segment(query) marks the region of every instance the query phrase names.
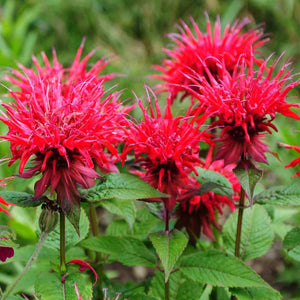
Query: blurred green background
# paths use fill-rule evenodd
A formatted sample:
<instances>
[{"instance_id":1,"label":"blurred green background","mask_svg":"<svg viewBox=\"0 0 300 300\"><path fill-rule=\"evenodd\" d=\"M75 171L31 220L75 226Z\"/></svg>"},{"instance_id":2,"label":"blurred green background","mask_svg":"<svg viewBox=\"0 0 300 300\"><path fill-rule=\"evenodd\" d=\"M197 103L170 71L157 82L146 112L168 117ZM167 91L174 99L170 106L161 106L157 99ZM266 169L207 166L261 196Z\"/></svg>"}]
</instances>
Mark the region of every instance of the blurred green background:
<instances>
[{"instance_id":1,"label":"blurred green background","mask_svg":"<svg viewBox=\"0 0 300 300\"><path fill-rule=\"evenodd\" d=\"M179 31L176 27L181 18L190 26L189 17L193 17L199 25L200 29L205 30L206 19L203 12L207 11L212 23L219 14L223 28L227 24L246 17L252 21L251 26L262 26L272 41L263 47L265 58L274 52L274 59L283 52L287 52L279 63L278 68L291 57L293 73L300 73L300 1L296 0L180 0L153 0L147 1L129 0L0 0L0 79L19 63L31 67L31 56L34 52L40 59L40 52L44 51L51 58L52 46L56 49L59 61L66 66L70 65L83 38L86 37L84 55L93 49L98 49L91 62L95 61L104 55L112 60L105 70L106 73L117 73L121 75L108 84L112 86L118 84L117 90L124 90L122 100L133 98L132 89L139 96L144 95L144 83L154 88L157 82L149 76L154 73L152 66L160 63L166 57L161 48L172 46L167 33ZM283 167L298 156L296 151L284 149L277 142L300 145L299 123L279 116L275 122L280 132L267 136L267 142L271 145L270 150L279 154L280 161L268 153L269 166L261 166L266 170L261 188L287 183L296 171ZM20 222L21 226L11 226L22 231L17 233L27 241L35 239L32 220L35 213L17 208L13 211L15 219L9 222ZM297 276L300 267L289 261L290 265L279 277L288 294L291 285L294 294L300 294L300 282ZM33 182L17 179L8 187L12 189L23 190L33 189ZM17 164L9 168L5 165L1 166L0 176L5 177L16 173ZM8 143L0 143L0 156L9 155ZM299 102L300 87L290 94L292 102ZM181 104L176 102L173 110L181 111L188 102ZM7 217L2 214L0 222L7 223ZM1 127L0 132L5 133L7 128ZM160 95L161 102L165 95ZM291 218L288 213L286 219Z\"/></svg>"}]
</instances>

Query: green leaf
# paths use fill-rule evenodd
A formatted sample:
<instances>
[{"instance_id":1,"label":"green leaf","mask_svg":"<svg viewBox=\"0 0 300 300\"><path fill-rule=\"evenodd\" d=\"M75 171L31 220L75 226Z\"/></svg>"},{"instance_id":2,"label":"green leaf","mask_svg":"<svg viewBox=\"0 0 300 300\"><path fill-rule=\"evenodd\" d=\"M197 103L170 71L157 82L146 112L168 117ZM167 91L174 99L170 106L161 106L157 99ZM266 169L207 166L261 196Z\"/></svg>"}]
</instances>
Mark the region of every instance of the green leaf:
<instances>
[{"instance_id":1,"label":"green leaf","mask_svg":"<svg viewBox=\"0 0 300 300\"><path fill-rule=\"evenodd\" d=\"M161 220L157 218L152 214L149 211L146 207L143 208L137 211L137 218L134 224L133 229L133 233L134 237L141 239L146 239L148 236L150 232L157 231L157 226L162 225L164 226L164 222Z\"/></svg>"},{"instance_id":2,"label":"green leaf","mask_svg":"<svg viewBox=\"0 0 300 300\"><path fill-rule=\"evenodd\" d=\"M254 200L256 203L263 204L277 205L284 206L299 206L300 204L300 184L299 180L294 180L291 184L283 186L281 186L273 187L262 192L255 196Z\"/></svg>"},{"instance_id":3,"label":"green leaf","mask_svg":"<svg viewBox=\"0 0 300 300\"><path fill-rule=\"evenodd\" d=\"M230 292L240 300L256 300L260 299L269 300L280 300L281 298L280 293L273 289L250 287L252 288L232 288L231 287Z\"/></svg>"},{"instance_id":4,"label":"green leaf","mask_svg":"<svg viewBox=\"0 0 300 300\"><path fill-rule=\"evenodd\" d=\"M80 235L80 212L81 214L80 202L75 201L72 203L72 207L69 208L71 209L64 209L62 206L62 209L65 214L65 215L76 231L79 237Z\"/></svg>"},{"instance_id":5,"label":"green leaf","mask_svg":"<svg viewBox=\"0 0 300 300\"><path fill-rule=\"evenodd\" d=\"M79 292L83 299L87 299L92 296L92 283L86 279L88 278L83 274L71 274L67 276L64 285L61 281L61 277L57 274L53 273L42 273L37 279L35 283L35 291L36 295L42 299L53 300L71 300L78 299L77 295L75 291L75 282Z\"/></svg>"},{"instance_id":6,"label":"green leaf","mask_svg":"<svg viewBox=\"0 0 300 300\"><path fill-rule=\"evenodd\" d=\"M187 244L188 240L185 235L181 232L177 230L173 230L168 233L162 232L150 234L150 239L162 263L164 269L165 275L165 281L166 283L172 270L176 262L184 250Z\"/></svg>"},{"instance_id":7,"label":"green leaf","mask_svg":"<svg viewBox=\"0 0 300 300\"><path fill-rule=\"evenodd\" d=\"M0 225L0 246L5 247L18 247L18 245L12 241L16 239L16 234L13 229L9 227L4 225Z\"/></svg>"},{"instance_id":8,"label":"green leaf","mask_svg":"<svg viewBox=\"0 0 300 300\"><path fill-rule=\"evenodd\" d=\"M300 261L300 228L296 228L298 227L294 228L290 231L288 232L283 241L283 245L288 251L288 255L292 258L297 261Z\"/></svg>"},{"instance_id":9,"label":"green leaf","mask_svg":"<svg viewBox=\"0 0 300 300\"><path fill-rule=\"evenodd\" d=\"M66 221L66 249L68 249L72 247L84 239L87 235L89 231L89 220L84 210L82 208L81 212L81 216L79 224L80 235L79 237L76 231L72 224L67 220ZM56 249L60 249L60 231L59 226L57 226L54 231L53 231L49 234L45 243L46 246Z\"/></svg>"},{"instance_id":10,"label":"green leaf","mask_svg":"<svg viewBox=\"0 0 300 300\"><path fill-rule=\"evenodd\" d=\"M129 227L125 220L121 219L117 219L110 223L106 229L105 234L109 236L116 236L120 237L129 235L130 229L129 231Z\"/></svg>"},{"instance_id":11,"label":"green leaf","mask_svg":"<svg viewBox=\"0 0 300 300\"><path fill-rule=\"evenodd\" d=\"M88 249L105 253L110 255L112 259L116 260L128 266L136 266L140 265L145 266L152 268L156 267L156 258L154 254L139 240L131 237L126 237L104 236L99 236L97 237L93 237L81 242L81 246Z\"/></svg>"},{"instance_id":12,"label":"green leaf","mask_svg":"<svg viewBox=\"0 0 300 300\"><path fill-rule=\"evenodd\" d=\"M224 195L231 197L233 194L232 186L228 179L219 173L217 172L201 168L196 168L197 172L198 172L198 176L196 176L197 181L201 184L200 191L201 194L204 194L209 191L212 191L217 194Z\"/></svg>"},{"instance_id":13,"label":"green leaf","mask_svg":"<svg viewBox=\"0 0 300 300\"><path fill-rule=\"evenodd\" d=\"M251 259L259 257L263 255L269 250L273 243L274 235L272 227L270 218L264 207L256 204L250 208L244 210L241 239L241 257L245 260ZM235 248L236 230L238 215L238 211L235 211L228 219L225 224L223 228L223 232L224 246L226 250L232 254L234 254Z\"/></svg>"},{"instance_id":14,"label":"green leaf","mask_svg":"<svg viewBox=\"0 0 300 300\"><path fill-rule=\"evenodd\" d=\"M180 272L176 272L171 274L170 273L169 281L170 295L170 299L177 300L195 299L199 299L203 290L203 285L199 284L200 283L194 281L187 278ZM152 279L148 295L152 296L156 299L165 300L165 295L164 288L165 290L164 278L164 274L160 271L156 271L155 275Z\"/></svg>"},{"instance_id":15,"label":"green leaf","mask_svg":"<svg viewBox=\"0 0 300 300\"><path fill-rule=\"evenodd\" d=\"M23 192L9 191L1 191L0 194L0 196L4 199L9 203L15 204L21 207L34 207L38 206L45 201L46 198L44 197L43 196L36 199L34 199L34 195Z\"/></svg>"},{"instance_id":16,"label":"green leaf","mask_svg":"<svg viewBox=\"0 0 300 300\"><path fill-rule=\"evenodd\" d=\"M263 171L258 169L253 166L247 169L241 168L243 167L238 167L234 169L234 172L238 179L242 187L245 191L251 204L253 204L253 200L255 187L256 185L262 177L263 173Z\"/></svg>"},{"instance_id":17,"label":"green leaf","mask_svg":"<svg viewBox=\"0 0 300 300\"><path fill-rule=\"evenodd\" d=\"M151 186L137 177L129 174L111 173L105 176L105 180L97 184L92 188L88 190L82 190L82 193L87 200L93 202L98 202L101 200L111 199L124 200L134 200L152 198L170 197L167 195L162 193Z\"/></svg>"},{"instance_id":18,"label":"green leaf","mask_svg":"<svg viewBox=\"0 0 300 300\"><path fill-rule=\"evenodd\" d=\"M130 228L132 228L135 221L136 215L136 209L134 203L130 200L125 201L127 200L122 201L114 199L110 199L112 200L106 200L101 202L101 206L102 206L110 212L114 214L116 214L124 218L128 224Z\"/></svg>"},{"instance_id":19,"label":"green leaf","mask_svg":"<svg viewBox=\"0 0 300 300\"><path fill-rule=\"evenodd\" d=\"M239 259L233 256L213 250L210 251L193 254L186 256L181 259L181 266L180 270L188 277L193 280L202 283L216 286L231 287L262 287L272 289L265 281L248 266Z\"/></svg>"}]
</instances>

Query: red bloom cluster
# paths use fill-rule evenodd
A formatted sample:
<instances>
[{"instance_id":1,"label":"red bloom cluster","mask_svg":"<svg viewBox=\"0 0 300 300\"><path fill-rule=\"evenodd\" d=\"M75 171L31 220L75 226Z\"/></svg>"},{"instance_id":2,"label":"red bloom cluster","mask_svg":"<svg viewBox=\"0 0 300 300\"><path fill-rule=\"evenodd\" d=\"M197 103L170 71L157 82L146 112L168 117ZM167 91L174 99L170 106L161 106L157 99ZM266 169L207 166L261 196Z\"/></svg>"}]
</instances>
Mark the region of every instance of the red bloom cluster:
<instances>
[{"instance_id":1,"label":"red bloom cluster","mask_svg":"<svg viewBox=\"0 0 300 300\"><path fill-rule=\"evenodd\" d=\"M94 169L96 165L105 171L114 170L113 162L118 156L117 145L124 140L124 131L123 127L127 122L125 117L127 110L121 107L117 93L109 94L102 100L104 93L103 81L108 80L111 76L97 77L105 64L102 59L87 72L86 64L92 53L81 60L82 44L70 69L65 69L58 63L55 53L53 67L51 67L47 57L43 55L45 67L41 67L34 59L37 70L22 68L23 73L14 70L14 74L17 78L9 77L10 81L19 87L20 91L10 91L10 96L14 98L15 103L0 103L7 111L2 113L0 120L6 124L9 130L7 134L0 137L9 141L12 155L9 165L20 159L20 165L19 170L20 176L27 178L42 173L42 178L35 184L35 197L41 196L50 185L51 192L56 191L58 199L63 210L67 213L72 207L72 203L79 203L79 196L77 189L77 184L88 189L94 184L94 180L99 176ZM28 161L31 157L35 157L26 172L23 171Z\"/></svg>"},{"instance_id":2,"label":"red bloom cluster","mask_svg":"<svg viewBox=\"0 0 300 300\"><path fill-rule=\"evenodd\" d=\"M240 22L234 23L231 27L227 25L222 36L221 34L221 26L219 17L215 22L214 31L211 30L211 24L207 16L207 32L203 33L193 19L191 19L195 34L193 34L191 29L182 21L181 35L174 33L169 35L176 45L173 50L167 49L164 50L170 58L163 61L162 66L155 66L155 68L163 73L163 75L155 75L154 77L161 79L165 82L160 91L167 91L171 93L171 99L173 100L179 92L184 92L182 99L191 93L184 87L194 85L190 78L196 76L207 76L207 72L203 64L204 61L212 75L217 79L221 76L222 71L220 67L220 62L223 62L227 71L231 73L234 69L239 59L240 55L244 56L247 63L251 61L252 52L257 53L259 47L267 42L267 39L263 39L263 33L260 29L254 30L253 29L243 33L241 31L248 22L247 18ZM262 62L258 59L254 58L255 62L259 64ZM198 86L192 87L198 92Z\"/></svg>"},{"instance_id":3,"label":"red bloom cluster","mask_svg":"<svg viewBox=\"0 0 300 300\"><path fill-rule=\"evenodd\" d=\"M209 138L210 137L207 133L199 131L199 125L194 127L194 121L188 114L185 116L173 117L170 108L170 102L167 103L164 116L161 113L157 98L155 98L156 117L152 107L150 98L148 94L150 109L150 116L139 99L138 103L144 115L144 120L138 124L133 124L125 146L124 153L125 154L133 150L136 158L136 162L140 162L144 172L141 173L142 179L162 192L171 195L171 198L157 199L149 199L149 201L163 201L167 211L171 211L174 207L177 200L182 191L188 189L189 186L194 184L189 175L192 171L196 173L195 166L203 164L199 157L199 142L204 141L210 143Z\"/></svg>"},{"instance_id":4,"label":"red bloom cluster","mask_svg":"<svg viewBox=\"0 0 300 300\"><path fill-rule=\"evenodd\" d=\"M210 191L200 196L195 196L189 201L181 203L181 204L177 211L177 214L179 218L176 225L177 228L185 227L189 235L192 242L195 242L195 237L200 237L201 231L212 240L214 240L214 236L212 230L212 225L219 229L220 227L216 220L215 215L218 211L222 215L224 206L228 205L232 211L236 208L234 204L228 197L216 194ZM233 171L236 166L235 164L224 165L224 160L217 160L212 163L210 153L204 167L206 169L220 173L229 180L232 185L234 195L233 200L239 200L240 185Z\"/></svg>"},{"instance_id":5,"label":"red bloom cluster","mask_svg":"<svg viewBox=\"0 0 300 300\"><path fill-rule=\"evenodd\" d=\"M218 119L210 126L213 128L222 128L221 136L217 140L221 142L218 152L215 159L224 159L226 164L231 163L235 163L242 158L247 159L250 157L256 161L268 163L264 153L269 151L267 145L261 141L266 132L272 133L270 129L278 130L272 122L277 113L300 120L300 116L289 109L292 107L300 107L296 103L290 104L286 102L287 93L294 87L300 83L299 81L292 81L291 71L287 71L287 65L281 68L278 74L272 78L272 75L275 63L268 68L266 67L267 61L262 64L256 73L253 68L253 59L251 59L248 68L244 57L240 57L240 61L235 67L232 73L227 72L223 62L223 73L221 78L217 82L207 67L205 67L209 78L201 77L192 80L196 83L197 79L202 83L199 86L200 93L195 92L192 88L185 87L198 98L200 102L199 111L208 116L213 116Z\"/></svg>"}]
</instances>

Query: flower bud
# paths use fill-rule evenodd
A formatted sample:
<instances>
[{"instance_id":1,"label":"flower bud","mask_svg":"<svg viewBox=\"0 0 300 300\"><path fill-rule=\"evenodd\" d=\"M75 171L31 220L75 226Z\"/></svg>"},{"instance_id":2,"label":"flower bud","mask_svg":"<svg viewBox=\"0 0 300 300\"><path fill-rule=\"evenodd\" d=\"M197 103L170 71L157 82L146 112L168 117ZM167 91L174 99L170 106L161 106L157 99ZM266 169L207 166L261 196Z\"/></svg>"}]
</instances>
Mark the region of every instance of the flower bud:
<instances>
[{"instance_id":1,"label":"flower bud","mask_svg":"<svg viewBox=\"0 0 300 300\"><path fill-rule=\"evenodd\" d=\"M56 211L53 211L46 208L42 212L39 219L39 226L41 231L44 232L48 233L52 232L55 228L58 222L58 215Z\"/></svg>"}]
</instances>

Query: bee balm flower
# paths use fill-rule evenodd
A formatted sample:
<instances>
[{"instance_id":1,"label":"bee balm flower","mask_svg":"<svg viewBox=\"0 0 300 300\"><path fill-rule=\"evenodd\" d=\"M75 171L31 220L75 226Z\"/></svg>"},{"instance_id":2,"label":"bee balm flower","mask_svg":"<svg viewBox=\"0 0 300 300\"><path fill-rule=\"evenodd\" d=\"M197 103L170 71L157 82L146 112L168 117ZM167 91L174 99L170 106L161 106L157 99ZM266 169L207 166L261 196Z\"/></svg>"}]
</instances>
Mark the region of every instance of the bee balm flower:
<instances>
[{"instance_id":1,"label":"bee balm flower","mask_svg":"<svg viewBox=\"0 0 300 300\"><path fill-rule=\"evenodd\" d=\"M214 236L212 230L212 226L219 228L221 227L217 222L215 215L217 213L222 214L224 206L227 205L233 212L235 206L232 200L238 200L239 199L240 185L233 171L236 166L235 164L224 165L224 160L219 160L211 162L211 150L207 157L206 162L203 168L220 173L221 174L228 179L232 186L233 192L234 194L233 199L230 199L226 196L215 194L214 192L210 191L202 195L198 195L192 198L191 200L181 203L177 211L178 220L176 224L177 228L185 227L190 237L191 241L195 243L195 237L200 237L201 231L202 230L204 234L212 240L214 240Z\"/></svg>"},{"instance_id":2,"label":"bee balm flower","mask_svg":"<svg viewBox=\"0 0 300 300\"><path fill-rule=\"evenodd\" d=\"M262 140L266 133L272 133L271 129L278 130L272 122L278 113L299 120L300 116L290 109L292 107L299 107L299 105L294 103L291 104L286 102L286 98L289 91L300 83L299 81L292 81L291 71L286 70L288 65L283 66L279 72L272 79L272 75L275 63L268 68L266 67L267 61L262 64L257 72L253 70L253 58L248 67L245 58L241 57L239 62L235 67L232 73L228 72L223 68L224 71L222 77L217 82L207 68L208 78L200 77L197 79L202 82L199 86L200 93L195 92L193 89L186 87L200 100L200 111L208 116L215 117L216 121L210 126L213 128L222 128L221 136L217 140L221 143L217 153L215 159L224 159L225 164L236 163L241 159L247 159L251 158L256 161L267 163L265 152L269 152L268 146Z\"/></svg>"},{"instance_id":3,"label":"bee balm flower","mask_svg":"<svg viewBox=\"0 0 300 300\"><path fill-rule=\"evenodd\" d=\"M184 87L194 84L188 76L207 76L203 63L204 61L213 76L218 79L222 70L221 66L219 62L223 62L227 71L231 73L234 69L240 55L244 55L246 62L250 62L251 52L258 53L258 48L267 42L267 39L263 39L263 32L259 29L252 29L246 32L242 33L243 28L248 22L247 18L240 22L235 22L232 26L226 25L223 35L221 32L220 18L215 21L214 31L212 32L210 20L207 21L207 32L201 32L198 26L192 18L193 32L183 21L180 30L180 34L173 33L168 36L174 41L175 45L174 49L164 49L169 58L163 61L162 66L155 66L155 68L163 73L162 75L156 75L153 77L161 79L165 82L160 91L167 91L171 93L171 100L175 99L178 93L183 92L181 99L192 94ZM255 62L260 64L260 60L255 58ZM199 90L195 87L198 92Z\"/></svg>"},{"instance_id":4,"label":"bee balm flower","mask_svg":"<svg viewBox=\"0 0 300 300\"><path fill-rule=\"evenodd\" d=\"M89 70L85 70L86 63L91 53L80 62L81 45L71 69L63 69L54 55L53 68L44 54L45 68L38 65L34 59L37 70L22 68L23 73L19 71L13 72L17 78L13 77L8 79L20 89L10 90L10 96L16 101L7 104L2 101L1 105L6 109L1 114L0 120L8 126L8 133L0 137L10 142L12 156L9 165L20 159L19 173L21 177L28 178L39 174L43 176L35 183L35 197L39 197L50 187L51 193L56 192L58 201L65 212L69 212L74 204L78 204L80 199L77 189L78 185L84 188L90 188L94 183L95 178L99 177L95 170L96 165L104 171L109 171L114 169L112 161L119 157L116 147L124 138L124 132L123 127L126 123L126 110L122 108L117 93L109 94L104 98L103 78L97 76L102 65L102 60Z\"/></svg>"},{"instance_id":5,"label":"bee balm flower","mask_svg":"<svg viewBox=\"0 0 300 300\"><path fill-rule=\"evenodd\" d=\"M157 98L155 100L156 116L155 114L148 95L150 110L150 116L147 112L141 101L137 100L145 118L141 123L132 125L125 146L124 154L133 150L137 162L139 162L143 170L141 173L141 178L148 183L162 192L171 195L171 198L155 199L149 199L149 201L162 201L167 211L171 211L174 207L181 190L187 189L193 183L189 178L190 172L196 172L195 166L203 164L199 157L199 141L209 142L209 135L204 132L199 131L199 125L194 126L194 120L187 116L172 117L170 106L170 102L167 103L164 116L161 113Z\"/></svg>"}]
</instances>

